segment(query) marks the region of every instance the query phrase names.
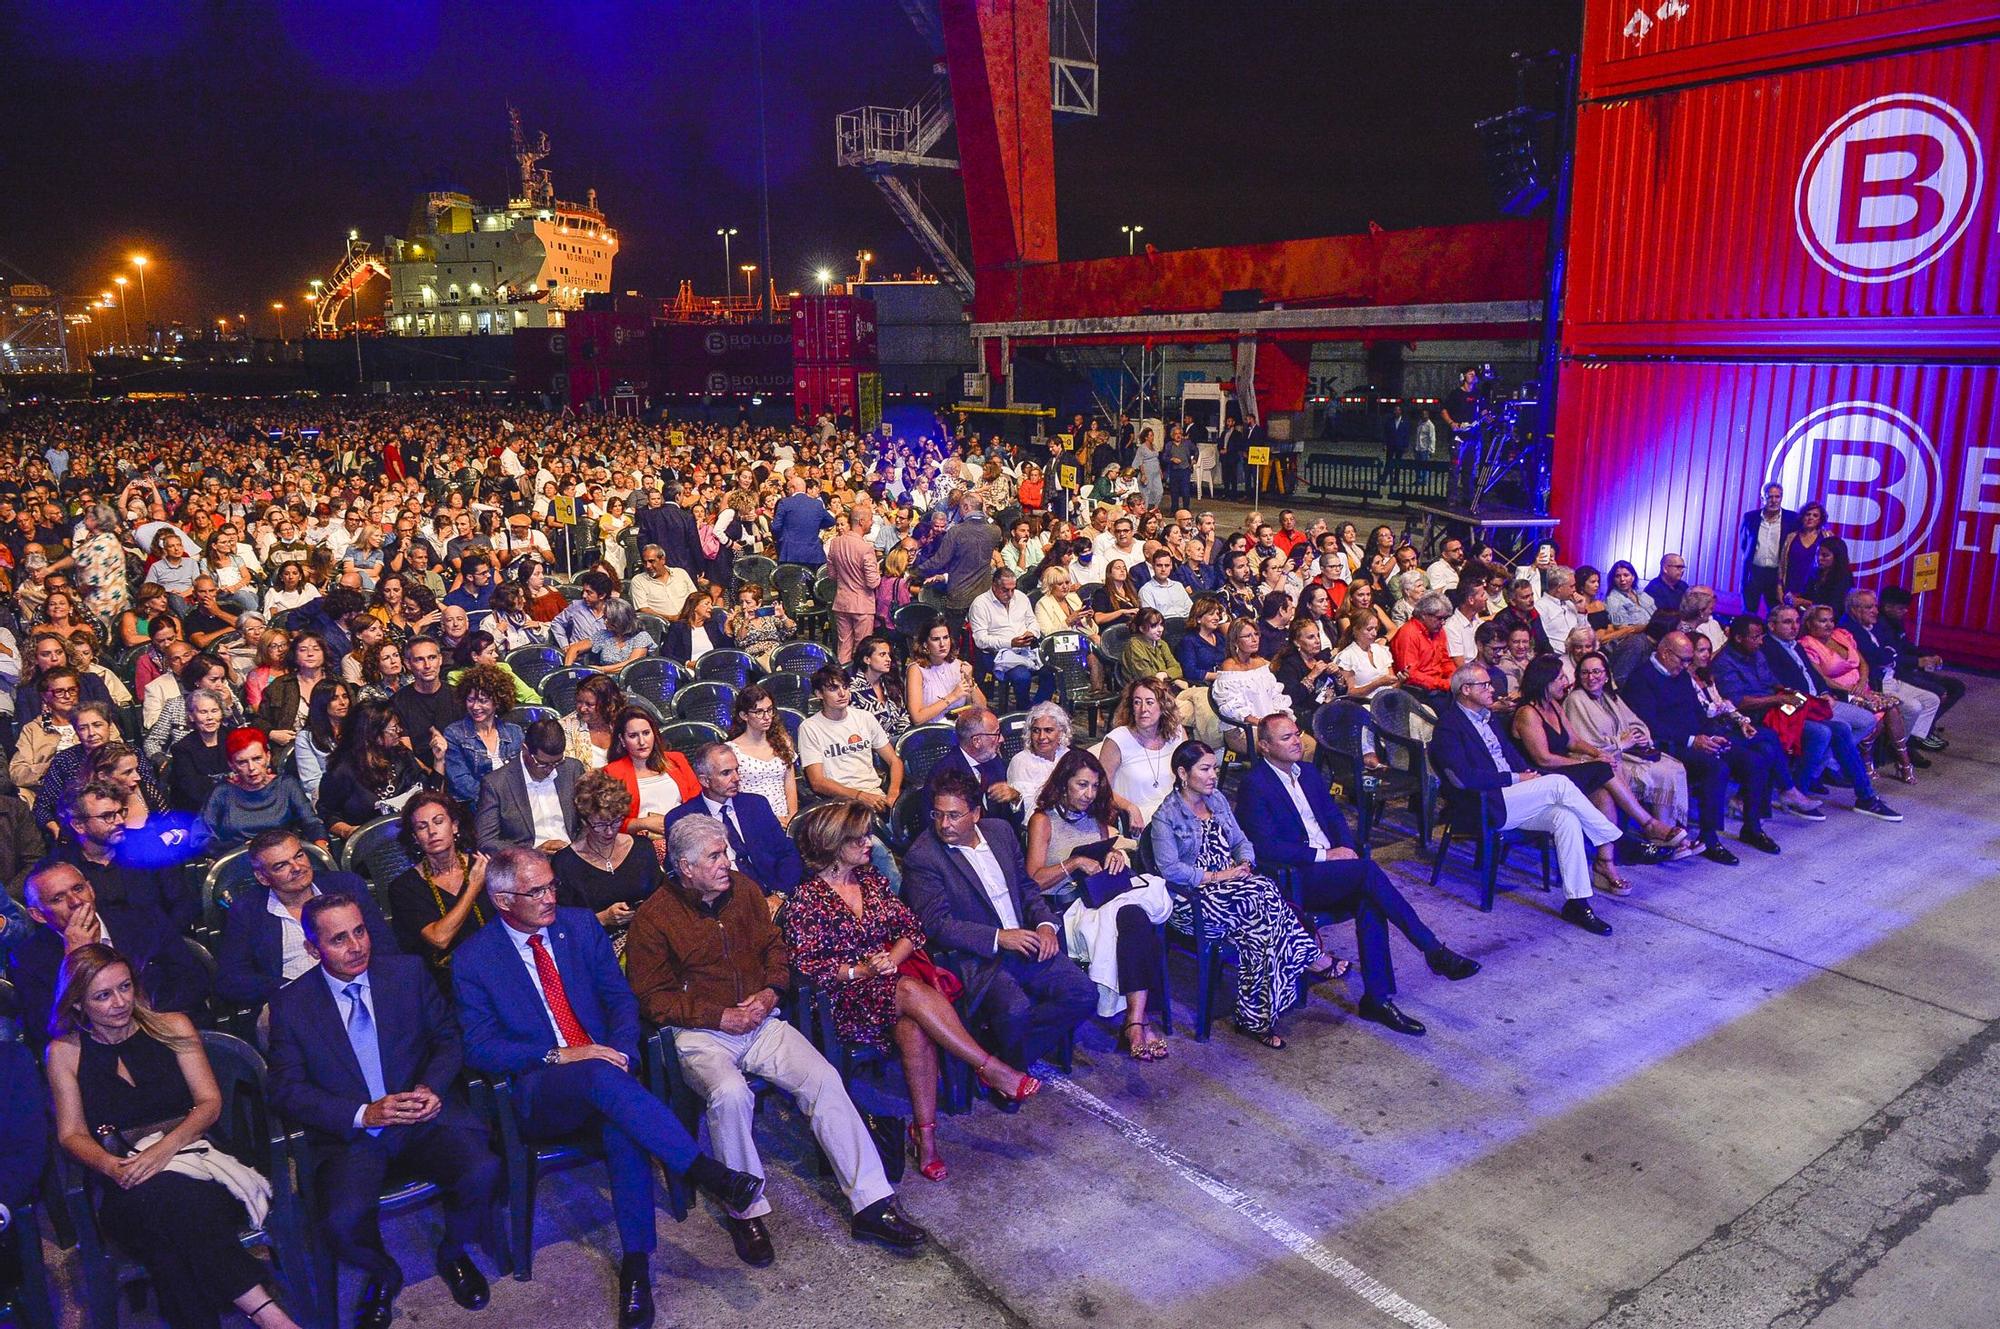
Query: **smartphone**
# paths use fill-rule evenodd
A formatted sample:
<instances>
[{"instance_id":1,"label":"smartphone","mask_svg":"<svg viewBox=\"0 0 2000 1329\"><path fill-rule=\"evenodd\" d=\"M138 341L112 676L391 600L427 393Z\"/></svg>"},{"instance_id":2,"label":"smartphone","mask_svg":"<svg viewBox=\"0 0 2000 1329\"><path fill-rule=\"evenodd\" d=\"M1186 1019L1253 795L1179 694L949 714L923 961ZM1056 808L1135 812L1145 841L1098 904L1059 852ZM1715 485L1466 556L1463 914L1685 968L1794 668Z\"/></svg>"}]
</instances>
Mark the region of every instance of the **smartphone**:
<instances>
[{"instance_id":1,"label":"smartphone","mask_svg":"<svg viewBox=\"0 0 2000 1329\"><path fill-rule=\"evenodd\" d=\"M755 617L765 617L774 615L776 611L775 606L760 606L755 612Z\"/></svg>"}]
</instances>

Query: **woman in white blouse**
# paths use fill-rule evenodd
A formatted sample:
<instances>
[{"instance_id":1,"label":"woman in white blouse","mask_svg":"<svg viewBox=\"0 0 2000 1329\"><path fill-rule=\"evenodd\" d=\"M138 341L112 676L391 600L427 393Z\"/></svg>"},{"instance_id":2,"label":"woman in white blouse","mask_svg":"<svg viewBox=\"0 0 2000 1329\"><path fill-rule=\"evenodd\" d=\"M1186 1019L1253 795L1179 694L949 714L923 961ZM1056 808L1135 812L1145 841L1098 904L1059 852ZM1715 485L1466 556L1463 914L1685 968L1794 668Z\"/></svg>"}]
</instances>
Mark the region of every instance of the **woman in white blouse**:
<instances>
[{"instance_id":1,"label":"woman in white blouse","mask_svg":"<svg viewBox=\"0 0 2000 1329\"><path fill-rule=\"evenodd\" d=\"M1250 744L1244 726L1253 726L1265 716L1281 712L1292 715L1293 708L1284 688L1272 672L1269 661L1258 654L1259 626L1254 619L1240 618L1231 623L1224 634L1228 653L1217 671L1210 690L1210 701L1223 720L1233 727L1224 733L1227 746L1240 755L1249 755ZM1307 761L1311 759L1316 746L1309 735L1301 735Z\"/></svg>"},{"instance_id":2,"label":"woman in white blouse","mask_svg":"<svg viewBox=\"0 0 2000 1329\"><path fill-rule=\"evenodd\" d=\"M1395 667L1390 649L1380 638L1380 625L1372 612L1349 619L1333 664L1346 683L1346 696L1360 701L1383 689L1399 686L1407 676ZM1371 734L1364 728L1360 736L1364 765L1372 769L1384 765L1373 749Z\"/></svg>"},{"instance_id":3,"label":"woman in white blouse","mask_svg":"<svg viewBox=\"0 0 2000 1329\"><path fill-rule=\"evenodd\" d=\"M1127 686L1115 712L1113 726L1096 753L1112 786L1114 805L1127 814L1134 834L1145 825L1174 786L1169 757L1184 736L1179 710L1168 686L1151 677L1134 679Z\"/></svg>"},{"instance_id":4,"label":"woman in white blouse","mask_svg":"<svg viewBox=\"0 0 2000 1329\"><path fill-rule=\"evenodd\" d=\"M1037 796L1063 754L1070 746L1073 730L1069 714L1055 702L1045 700L1028 711L1024 749L1010 759L1007 769L1007 782L1021 794L1020 808L1028 810L1035 806Z\"/></svg>"}]
</instances>

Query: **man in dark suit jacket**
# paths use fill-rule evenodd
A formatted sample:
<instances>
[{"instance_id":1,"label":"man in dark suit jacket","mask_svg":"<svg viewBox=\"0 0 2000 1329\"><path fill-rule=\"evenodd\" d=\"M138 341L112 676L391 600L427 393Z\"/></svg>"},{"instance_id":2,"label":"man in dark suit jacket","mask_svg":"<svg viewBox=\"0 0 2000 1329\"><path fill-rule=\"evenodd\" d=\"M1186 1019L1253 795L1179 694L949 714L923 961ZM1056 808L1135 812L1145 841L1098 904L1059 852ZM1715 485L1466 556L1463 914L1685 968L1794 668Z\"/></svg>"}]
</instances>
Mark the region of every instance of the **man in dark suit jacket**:
<instances>
[{"instance_id":1,"label":"man in dark suit jacket","mask_svg":"<svg viewBox=\"0 0 2000 1329\"><path fill-rule=\"evenodd\" d=\"M17 1211L37 1199L47 1164L51 1133L44 1076L38 1060L21 1041L0 1039L0 1291L18 1287L20 1279L13 1226L20 1218Z\"/></svg>"},{"instance_id":2,"label":"man in dark suit jacket","mask_svg":"<svg viewBox=\"0 0 2000 1329\"><path fill-rule=\"evenodd\" d=\"M654 1319L649 1263L656 1242L652 1158L716 1196L732 1213L747 1210L761 1193L763 1179L729 1170L702 1153L672 1110L629 1072L639 1059L638 1005L605 932L588 909L556 907L553 874L545 855L526 848L504 848L492 857L484 882L498 916L455 949L451 967L468 1067L483 1074L513 1076L521 1126L531 1138L591 1129L601 1131L621 1248L619 1329L642 1329Z\"/></svg>"},{"instance_id":3,"label":"man in dark suit jacket","mask_svg":"<svg viewBox=\"0 0 2000 1329\"><path fill-rule=\"evenodd\" d=\"M662 833L664 838L681 819L698 814L710 815L722 822L728 832L731 866L756 882L765 892L787 895L801 883L805 873L796 845L777 820L766 798L740 795L740 763L733 747L718 741L698 748L690 760L702 790L701 797L683 802L666 816Z\"/></svg>"},{"instance_id":4,"label":"man in dark suit jacket","mask_svg":"<svg viewBox=\"0 0 2000 1329\"><path fill-rule=\"evenodd\" d=\"M695 577L705 569L707 562L701 553L697 528L693 516L677 502L679 486L671 483L662 492L663 501L659 506L642 509L638 519L642 542L660 545L671 567L679 567Z\"/></svg>"},{"instance_id":5,"label":"man in dark suit jacket","mask_svg":"<svg viewBox=\"0 0 2000 1329\"><path fill-rule=\"evenodd\" d=\"M1363 978L1361 1016L1402 1034L1423 1035L1424 1025L1401 1012L1391 999L1396 991L1387 925L1392 922L1423 954L1432 972L1457 980L1471 977L1481 966L1445 946L1377 865L1359 857L1345 819L1316 769L1304 760L1302 731L1290 715L1280 711L1264 718L1256 728L1259 760L1247 774L1237 801L1241 826L1261 867L1290 869L1295 875L1296 897L1308 912L1352 911Z\"/></svg>"},{"instance_id":6,"label":"man in dark suit jacket","mask_svg":"<svg viewBox=\"0 0 2000 1329\"><path fill-rule=\"evenodd\" d=\"M387 954L398 951L392 932L359 876L344 872L319 873L296 833L279 830L261 833L246 848L257 882L240 890L227 916L218 957L216 992L227 1001L262 1009L285 983L312 967L302 917L305 906L315 895L340 893L358 900L376 947Z\"/></svg>"},{"instance_id":7,"label":"man in dark suit jacket","mask_svg":"<svg viewBox=\"0 0 2000 1329\"><path fill-rule=\"evenodd\" d=\"M210 977L165 914L148 902L98 908L93 887L72 864L46 861L29 873L24 887L29 917L39 925L11 954L7 970L21 1000L25 1038L39 1049L46 1041L62 963L68 952L92 942L106 942L130 960L155 1010L198 1012L209 997Z\"/></svg>"},{"instance_id":8,"label":"man in dark suit jacket","mask_svg":"<svg viewBox=\"0 0 2000 1329\"><path fill-rule=\"evenodd\" d=\"M537 847L548 853L558 852L575 838L579 830L575 798L576 784L585 772L582 763L565 755L565 735L559 720L540 719L527 726L519 757L488 773L481 781L475 813L476 844L488 853L505 846ZM534 795L544 798L542 824L538 826L535 797L531 797L531 781ZM548 797L556 800L553 808L546 806Z\"/></svg>"},{"instance_id":9,"label":"man in dark suit jacket","mask_svg":"<svg viewBox=\"0 0 2000 1329\"><path fill-rule=\"evenodd\" d=\"M1016 831L1006 822L978 817L982 791L972 776L957 771L939 778L931 788L930 828L917 838L904 861L904 892L934 948L963 966L965 989L962 1005L968 1025L988 1024L1003 1059L1015 1066L1029 1065L1031 1044L1067 1032L1096 1009L1095 989L1088 976L1064 955L1059 925L1027 872Z\"/></svg>"},{"instance_id":10,"label":"man in dark suit jacket","mask_svg":"<svg viewBox=\"0 0 2000 1329\"><path fill-rule=\"evenodd\" d=\"M445 1236L434 1252L437 1271L461 1307L478 1310L488 1302L488 1286L467 1248L488 1238L502 1170L482 1120L452 1092L463 1060L454 1011L421 961L398 954L373 955L374 938L358 896L325 892L306 903L302 920L308 949L319 964L283 987L271 1001L269 1093L276 1110L308 1130L319 1153L319 1182L335 1254L369 1277L356 1312L356 1329L384 1329L404 1274L383 1246L377 1222L381 1189L393 1164L434 1181L445 1194Z\"/></svg>"},{"instance_id":11,"label":"man in dark suit jacket","mask_svg":"<svg viewBox=\"0 0 2000 1329\"><path fill-rule=\"evenodd\" d=\"M1430 743L1429 759L1441 782L1454 832L1476 836L1482 815L1491 829L1518 829L1548 834L1553 842L1565 897L1562 918L1597 936L1610 935L1611 927L1593 914L1590 849L1619 840L1621 830L1594 807L1571 780L1534 771L1504 727L1492 723L1494 688L1488 668L1476 663L1461 666L1451 678L1451 700L1437 707L1437 724Z\"/></svg>"},{"instance_id":12,"label":"man in dark suit jacket","mask_svg":"<svg viewBox=\"0 0 2000 1329\"><path fill-rule=\"evenodd\" d=\"M1764 486L1762 506L1744 514L1739 527L1739 551L1742 561L1742 598L1745 612L1757 613L1764 604L1774 607L1780 603L1778 587L1784 540L1800 528L1801 521L1799 512L1783 507L1784 490L1780 484L1771 483Z\"/></svg>"},{"instance_id":13,"label":"man in dark suit jacket","mask_svg":"<svg viewBox=\"0 0 2000 1329\"><path fill-rule=\"evenodd\" d=\"M932 790L940 778L951 771L976 781L983 793L983 816L998 818L1021 818L1022 804L1020 793L1006 781L1006 759L1002 754L1003 737L998 715L988 709L968 706L955 717L954 723L958 744L938 760L925 786L925 803L927 815Z\"/></svg>"}]
</instances>

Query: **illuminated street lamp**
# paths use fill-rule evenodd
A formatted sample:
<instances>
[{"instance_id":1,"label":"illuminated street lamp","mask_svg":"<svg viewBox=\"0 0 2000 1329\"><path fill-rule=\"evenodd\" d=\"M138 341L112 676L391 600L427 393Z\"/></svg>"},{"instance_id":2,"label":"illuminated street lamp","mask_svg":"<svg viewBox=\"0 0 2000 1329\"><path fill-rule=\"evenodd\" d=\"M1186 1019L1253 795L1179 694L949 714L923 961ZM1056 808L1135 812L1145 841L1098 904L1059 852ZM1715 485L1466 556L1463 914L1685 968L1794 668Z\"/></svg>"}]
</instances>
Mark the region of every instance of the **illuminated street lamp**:
<instances>
[{"instance_id":1,"label":"illuminated street lamp","mask_svg":"<svg viewBox=\"0 0 2000 1329\"><path fill-rule=\"evenodd\" d=\"M1142 225L1121 225L1120 230L1126 235L1128 242L1128 256L1135 254L1136 236L1146 228Z\"/></svg>"},{"instance_id":2,"label":"illuminated street lamp","mask_svg":"<svg viewBox=\"0 0 2000 1329\"><path fill-rule=\"evenodd\" d=\"M722 239L725 252L725 291L726 293L732 280L727 274L731 271L730 258L730 248L731 238L739 233L737 228L720 228L714 233Z\"/></svg>"},{"instance_id":3,"label":"illuminated street lamp","mask_svg":"<svg viewBox=\"0 0 2000 1329\"><path fill-rule=\"evenodd\" d=\"M738 267L745 277L746 289L746 300L755 300L752 291L752 276L757 269L757 265L747 263Z\"/></svg>"},{"instance_id":4,"label":"illuminated street lamp","mask_svg":"<svg viewBox=\"0 0 2000 1329\"><path fill-rule=\"evenodd\" d=\"M815 280L820 284L822 296L826 293L833 275L830 269L822 267L815 270L814 275Z\"/></svg>"},{"instance_id":5,"label":"illuminated street lamp","mask_svg":"<svg viewBox=\"0 0 2000 1329\"><path fill-rule=\"evenodd\" d=\"M285 340L285 328L283 316L285 306L282 301L273 301L271 307L277 316L278 338L281 343Z\"/></svg>"},{"instance_id":6,"label":"illuminated street lamp","mask_svg":"<svg viewBox=\"0 0 2000 1329\"><path fill-rule=\"evenodd\" d=\"M142 295L142 318L147 327L150 328L150 309L145 277L149 260L146 255L136 254L131 256L130 261L138 272Z\"/></svg>"},{"instance_id":7,"label":"illuminated street lamp","mask_svg":"<svg viewBox=\"0 0 2000 1329\"><path fill-rule=\"evenodd\" d=\"M114 285L118 288L119 297L117 301L121 316L121 323L122 333L125 345L130 346L129 327L129 318L126 312L124 301L125 288L130 280L122 275L113 278Z\"/></svg>"}]
</instances>

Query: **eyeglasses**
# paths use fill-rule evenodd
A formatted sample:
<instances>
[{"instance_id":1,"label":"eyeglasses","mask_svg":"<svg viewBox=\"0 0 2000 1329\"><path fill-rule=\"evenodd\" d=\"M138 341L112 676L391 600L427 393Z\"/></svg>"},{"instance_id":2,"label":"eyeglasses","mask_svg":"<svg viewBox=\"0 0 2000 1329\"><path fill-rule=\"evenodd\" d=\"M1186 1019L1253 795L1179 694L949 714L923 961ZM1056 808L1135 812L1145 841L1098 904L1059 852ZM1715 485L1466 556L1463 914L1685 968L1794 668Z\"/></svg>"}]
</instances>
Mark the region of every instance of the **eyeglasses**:
<instances>
[{"instance_id":1,"label":"eyeglasses","mask_svg":"<svg viewBox=\"0 0 2000 1329\"><path fill-rule=\"evenodd\" d=\"M553 884L549 884L525 891L500 891L493 894L533 900L542 900L553 901L556 895L556 888Z\"/></svg>"},{"instance_id":2,"label":"eyeglasses","mask_svg":"<svg viewBox=\"0 0 2000 1329\"><path fill-rule=\"evenodd\" d=\"M776 707L774 703L762 703L749 709L745 714L759 716L766 716L775 714Z\"/></svg>"}]
</instances>

